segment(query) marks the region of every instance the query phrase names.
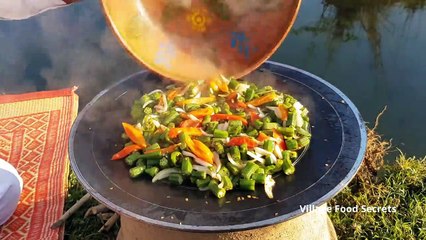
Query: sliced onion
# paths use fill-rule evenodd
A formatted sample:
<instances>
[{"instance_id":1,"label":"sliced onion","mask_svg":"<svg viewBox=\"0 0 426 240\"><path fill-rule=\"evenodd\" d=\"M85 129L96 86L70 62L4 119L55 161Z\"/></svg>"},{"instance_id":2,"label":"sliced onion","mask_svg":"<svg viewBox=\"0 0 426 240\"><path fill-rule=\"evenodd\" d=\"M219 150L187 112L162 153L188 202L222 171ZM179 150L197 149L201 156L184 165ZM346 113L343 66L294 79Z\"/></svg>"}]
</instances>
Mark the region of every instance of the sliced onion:
<instances>
[{"instance_id":1,"label":"sliced onion","mask_svg":"<svg viewBox=\"0 0 426 240\"><path fill-rule=\"evenodd\" d=\"M163 91L159 89L156 89L152 91L147 94L150 95L154 93L160 92L163 93Z\"/></svg>"},{"instance_id":2,"label":"sliced onion","mask_svg":"<svg viewBox=\"0 0 426 240\"><path fill-rule=\"evenodd\" d=\"M201 96L201 92L199 92L193 97L196 98L200 98Z\"/></svg>"},{"instance_id":3,"label":"sliced onion","mask_svg":"<svg viewBox=\"0 0 426 240\"><path fill-rule=\"evenodd\" d=\"M216 173L219 172L220 168L221 168L222 164L220 160L219 155L217 152L213 152L213 157L214 163L216 167Z\"/></svg>"},{"instance_id":4,"label":"sliced onion","mask_svg":"<svg viewBox=\"0 0 426 240\"><path fill-rule=\"evenodd\" d=\"M217 125L219 126L217 127L218 129L223 131L227 131L229 124L229 122L227 121L225 122Z\"/></svg>"},{"instance_id":5,"label":"sliced onion","mask_svg":"<svg viewBox=\"0 0 426 240\"><path fill-rule=\"evenodd\" d=\"M264 149L259 147L255 147L254 149L256 153L263 155L271 155L272 153Z\"/></svg>"},{"instance_id":6,"label":"sliced onion","mask_svg":"<svg viewBox=\"0 0 426 240\"><path fill-rule=\"evenodd\" d=\"M274 107L269 106L265 107L268 108L268 109L273 111L277 117L281 119L282 118L282 114L278 107Z\"/></svg>"},{"instance_id":7,"label":"sliced onion","mask_svg":"<svg viewBox=\"0 0 426 240\"><path fill-rule=\"evenodd\" d=\"M247 155L251 157L255 160L261 162L259 163L265 164L265 159L255 153L251 151L247 151Z\"/></svg>"},{"instance_id":8,"label":"sliced onion","mask_svg":"<svg viewBox=\"0 0 426 240\"><path fill-rule=\"evenodd\" d=\"M248 107L252 109L256 110L258 109L254 106L250 104L247 104L247 108Z\"/></svg>"},{"instance_id":9,"label":"sliced onion","mask_svg":"<svg viewBox=\"0 0 426 240\"><path fill-rule=\"evenodd\" d=\"M212 134L210 134L204 131L205 130L200 130L202 131L202 135L204 136L211 137L215 136Z\"/></svg>"},{"instance_id":10,"label":"sliced onion","mask_svg":"<svg viewBox=\"0 0 426 240\"><path fill-rule=\"evenodd\" d=\"M168 169L164 169L160 171L153 177L152 182L155 182L162 179L166 178L170 175L174 173L178 173L181 171L175 168L166 168Z\"/></svg>"},{"instance_id":11,"label":"sliced onion","mask_svg":"<svg viewBox=\"0 0 426 240\"><path fill-rule=\"evenodd\" d=\"M194 121L198 121L199 119L195 117L195 116L191 114L187 114L188 118Z\"/></svg>"},{"instance_id":12,"label":"sliced onion","mask_svg":"<svg viewBox=\"0 0 426 240\"><path fill-rule=\"evenodd\" d=\"M267 175L265 179L264 190L266 194L268 197L268 198L272 199L273 198L273 194L272 190L275 184L275 182L271 175Z\"/></svg>"},{"instance_id":13,"label":"sliced onion","mask_svg":"<svg viewBox=\"0 0 426 240\"><path fill-rule=\"evenodd\" d=\"M152 121L155 126L156 128L157 126L157 128L161 126L160 122L156 120L152 119Z\"/></svg>"},{"instance_id":14,"label":"sliced onion","mask_svg":"<svg viewBox=\"0 0 426 240\"><path fill-rule=\"evenodd\" d=\"M181 108L177 107L175 109L176 112L181 112L185 113L185 110Z\"/></svg>"},{"instance_id":15,"label":"sliced onion","mask_svg":"<svg viewBox=\"0 0 426 240\"><path fill-rule=\"evenodd\" d=\"M168 104L167 99L165 94L162 94L163 101L164 107L163 105L163 110L165 113L168 109Z\"/></svg>"},{"instance_id":16,"label":"sliced onion","mask_svg":"<svg viewBox=\"0 0 426 240\"><path fill-rule=\"evenodd\" d=\"M257 112L258 110L259 117L263 118L267 115L266 114L265 115L259 107L257 107Z\"/></svg>"},{"instance_id":17,"label":"sliced onion","mask_svg":"<svg viewBox=\"0 0 426 240\"><path fill-rule=\"evenodd\" d=\"M153 102L155 101L152 100L148 100L150 101L145 102L142 107L143 108L144 108Z\"/></svg>"},{"instance_id":18,"label":"sliced onion","mask_svg":"<svg viewBox=\"0 0 426 240\"><path fill-rule=\"evenodd\" d=\"M280 159L282 158L282 153L281 149L278 144L275 144L274 151L275 156Z\"/></svg>"},{"instance_id":19,"label":"sliced onion","mask_svg":"<svg viewBox=\"0 0 426 240\"><path fill-rule=\"evenodd\" d=\"M199 158L193 154L189 152L185 151L182 151L182 153L184 156L188 156L193 158L195 162L203 166L207 166L208 167L212 166L212 164L206 162L200 158Z\"/></svg>"},{"instance_id":20,"label":"sliced onion","mask_svg":"<svg viewBox=\"0 0 426 240\"><path fill-rule=\"evenodd\" d=\"M142 132L143 131L141 123L138 122L135 126L135 128L136 128Z\"/></svg>"},{"instance_id":21,"label":"sliced onion","mask_svg":"<svg viewBox=\"0 0 426 240\"><path fill-rule=\"evenodd\" d=\"M293 105L293 106L296 110L300 110L304 107L303 106L300 102L296 101Z\"/></svg>"},{"instance_id":22,"label":"sliced onion","mask_svg":"<svg viewBox=\"0 0 426 240\"><path fill-rule=\"evenodd\" d=\"M240 94L243 94L250 86L247 84L241 83L239 84L238 84L235 90Z\"/></svg>"},{"instance_id":23,"label":"sliced onion","mask_svg":"<svg viewBox=\"0 0 426 240\"><path fill-rule=\"evenodd\" d=\"M230 80L221 74L220 75L221 79L228 85L230 81Z\"/></svg>"},{"instance_id":24,"label":"sliced onion","mask_svg":"<svg viewBox=\"0 0 426 240\"><path fill-rule=\"evenodd\" d=\"M237 163L232 157L229 152L228 154L227 152L227 157L230 163L240 169L244 168L246 165L246 164Z\"/></svg>"}]
</instances>

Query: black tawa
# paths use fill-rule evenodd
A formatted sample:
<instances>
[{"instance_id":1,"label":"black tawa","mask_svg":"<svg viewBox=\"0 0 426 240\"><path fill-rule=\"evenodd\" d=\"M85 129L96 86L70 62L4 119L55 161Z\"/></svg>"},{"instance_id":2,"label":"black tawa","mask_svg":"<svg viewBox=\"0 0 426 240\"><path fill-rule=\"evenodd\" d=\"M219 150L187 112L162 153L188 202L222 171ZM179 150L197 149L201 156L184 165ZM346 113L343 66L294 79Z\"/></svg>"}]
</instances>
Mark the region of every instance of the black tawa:
<instances>
[{"instance_id":1,"label":"black tawa","mask_svg":"<svg viewBox=\"0 0 426 240\"><path fill-rule=\"evenodd\" d=\"M260 85L271 85L281 91L291 94L309 109L312 137L309 148L297 164L295 174L291 176L280 175L275 177L274 199L267 198L259 184L255 192L246 192L235 190L227 193L224 199L216 199L210 192L201 192L194 188L184 186L174 187L162 182L152 183L148 177L135 180L130 179L128 169L123 161L111 161L111 156L122 148L122 141L120 137L122 130L121 122L131 122L130 111L133 101L145 93L165 86L171 82L148 71L141 71L120 81L98 94L79 114L72 128L69 144L71 165L77 177L87 191L100 202L117 212L154 225L187 231L208 232L236 231L261 227L282 222L303 214L300 206L307 205L320 206L328 201L347 185L354 176L361 165L366 148L366 129L360 114L352 102L341 92L329 83L309 73L290 66L273 62L266 62L256 71L244 79Z\"/></svg>"}]
</instances>

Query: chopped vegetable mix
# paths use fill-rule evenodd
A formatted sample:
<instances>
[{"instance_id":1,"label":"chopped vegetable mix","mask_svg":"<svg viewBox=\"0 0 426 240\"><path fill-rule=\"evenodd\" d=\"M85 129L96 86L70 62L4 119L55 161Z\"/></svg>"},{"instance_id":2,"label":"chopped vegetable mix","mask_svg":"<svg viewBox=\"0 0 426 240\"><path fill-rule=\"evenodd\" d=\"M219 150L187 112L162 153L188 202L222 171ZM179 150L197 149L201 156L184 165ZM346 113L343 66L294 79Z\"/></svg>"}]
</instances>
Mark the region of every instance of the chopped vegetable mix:
<instances>
[{"instance_id":1,"label":"chopped vegetable mix","mask_svg":"<svg viewBox=\"0 0 426 240\"><path fill-rule=\"evenodd\" d=\"M173 185L191 184L203 191L210 191L218 198L224 197L227 191L236 190L254 191L257 185L262 185L267 196L273 199L273 188L275 184L272 175L281 171L284 175L294 174L295 170L294 162L302 149L309 145L311 138L309 123L308 110L292 96L277 91L269 86L261 87L233 78L222 77L206 82L201 81L183 86L168 86L166 91L156 90L144 95L134 103L130 112L135 124L123 123L124 132L122 137L127 141L124 148L112 156L112 160L124 160L129 169L130 178L137 178L143 175L151 176L153 182L164 180Z\"/></svg>"}]
</instances>

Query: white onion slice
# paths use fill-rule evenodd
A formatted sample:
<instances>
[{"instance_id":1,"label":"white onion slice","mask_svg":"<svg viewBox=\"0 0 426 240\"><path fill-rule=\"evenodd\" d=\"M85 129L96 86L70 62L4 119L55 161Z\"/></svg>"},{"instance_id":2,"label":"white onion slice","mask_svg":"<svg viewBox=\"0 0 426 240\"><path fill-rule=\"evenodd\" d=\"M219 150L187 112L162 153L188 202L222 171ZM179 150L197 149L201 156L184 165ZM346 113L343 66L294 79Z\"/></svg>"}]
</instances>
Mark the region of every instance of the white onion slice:
<instances>
[{"instance_id":1,"label":"white onion slice","mask_svg":"<svg viewBox=\"0 0 426 240\"><path fill-rule=\"evenodd\" d=\"M174 173L178 173L181 171L175 168L166 168L168 169L164 169L159 172L153 177L152 182L155 182L162 179L166 178L170 175Z\"/></svg>"},{"instance_id":2,"label":"white onion slice","mask_svg":"<svg viewBox=\"0 0 426 240\"><path fill-rule=\"evenodd\" d=\"M213 166L209 163L208 163L194 155L194 154L191 153L186 151L182 151L182 153L184 156L188 156L193 158L195 162L203 166L207 166L208 167Z\"/></svg>"},{"instance_id":3,"label":"white onion slice","mask_svg":"<svg viewBox=\"0 0 426 240\"><path fill-rule=\"evenodd\" d=\"M265 107L268 108L268 109L273 111L277 117L281 119L282 118L282 114L278 107L274 107L269 106Z\"/></svg>"},{"instance_id":4,"label":"white onion slice","mask_svg":"<svg viewBox=\"0 0 426 240\"><path fill-rule=\"evenodd\" d=\"M255 160L261 162L259 163L265 164L265 159L255 153L251 151L247 151L247 155L251 157Z\"/></svg>"},{"instance_id":5,"label":"white onion slice","mask_svg":"<svg viewBox=\"0 0 426 240\"><path fill-rule=\"evenodd\" d=\"M259 147L255 147L254 149L256 153L263 155L271 155L272 153L264 149Z\"/></svg>"},{"instance_id":6,"label":"white onion slice","mask_svg":"<svg viewBox=\"0 0 426 240\"><path fill-rule=\"evenodd\" d=\"M221 79L228 85L230 81L230 80L221 74L220 75Z\"/></svg>"},{"instance_id":7,"label":"white onion slice","mask_svg":"<svg viewBox=\"0 0 426 240\"><path fill-rule=\"evenodd\" d=\"M304 107L303 106L300 102L296 101L293 105L293 106L296 110L300 110Z\"/></svg>"},{"instance_id":8,"label":"white onion slice","mask_svg":"<svg viewBox=\"0 0 426 240\"><path fill-rule=\"evenodd\" d=\"M240 169L244 168L246 165L246 164L237 163L231 156L230 153L227 153L227 157L230 163Z\"/></svg>"},{"instance_id":9,"label":"white onion slice","mask_svg":"<svg viewBox=\"0 0 426 240\"><path fill-rule=\"evenodd\" d=\"M268 198L272 199L273 198L273 194L272 190L275 184L275 182L271 175L267 175L265 179L264 190L266 194L268 197Z\"/></svg>"},{"instance_id":10,"label":"white onion slice","mask_svg":"<svg viewBox=\"0 0 426 240\"><path fill-rule=\"evenodd\" d=\"M156 128L157 126L157 128L161 126L160 122L156 120L152 119L152 121L155 126Z\"/></svg>"},{"instance_id":11,"label":"white onion slice","mask_svg":"<svg viewBox=\"0 0 426 240\"><path fill-rule=\"evenodd\" d=\"M181 112L185 113L185 110L181 108L177 107L175 109L176 112Z\"/></svg>"},{"instance_id":12,"label":"white onion slice","mask_svg":"<svg viewBox=\"0 0 426 240\"><path fill-rule=\"evenodd\" d=\"M247 84L242 83L238 84L238 85L235 90L240 94L243 94L250 86Z\"/></svg>"},{"instance_id":13,"label":"white onion slice","mask_svg":"<svg viewBox=\"0 0 426 240\"><path fill-rule=\"evenodd\" d=\"M212 137L215 135L211 134L210 134L206 132L203 130L202 131L201 129L203 136Z\"/></svg>"},{"instance_id":14,"label":"white onion slice","mask_svg":"<svg viewBox=\"0 0 426 240\"><path fill-rule=\"evenodd\" d=\"M256 110L258 109L254 106L250 104L247 104L247 108L248 107L252 109Z\"/></svg>"},{"instance_id":15,"label":"white onion slice","mask_svg":"<svg viewBox=\"0 0 426 240\"><path fill-rule=\"evenodd\" d=\"M275 144L274 151L275 156L279 159L283 158L282 157L282 153L281 149L278 144Z\"/></svg>"},{"instance_id":16,"label":"white onion slice","mask_svg":"<svg viewBox=\"0 0 426 240\"><path fill-rule=\"evenodd\" d=\"M267 115L266 114L265 115L259 107L257 107L257 110L259 114L259 117L263 118Z\"/></svg>"},{"instance_id":17,"label":"white onion slice","mask_svg":"<svg viewBox=\"0 0 426 240\"><path fill-rule=\"evenodd\" d=\"M188 118L194 121L198 121L199 119L195 117L195 116L191 114L187 114Z\"/></svg>"},{"instance_id":18,"label":"white onion slice","mask_svg":"<svg viewBox=\"0 0 426 240\"><path fill-rule=\"evenodd\" d=\"M214 163L216 166L216 173L219 172L219 171L222 166L222 164L220 160L219 155L217 152L213 152L213 157Z\"/></svg>"},{"instance_id":19,"label":"white onion slice","mask_svg":"<svg viewBox=\"0 0 426 240\"><path fill-rule=\"evenodd\" d=\"M163 93L163 91L159 89L155 89L157 90L154 90L148 93L148 95L159 92Z\"/></svg>"},{"instance_id":20,"label":"white onion slice","mask_svg":"<svg viewBox=\"0 0 426 240\"><path fill-rule=\"evenodd\" d=\"M164 107L163 105L163 110L165 113L168 109L168 104L167 99L165 94L162 94L163 101Z\"/></svg>"},{"instance_id":21,"label":"white onion slice","mask_svg":"<svg viewBox=\"0 0 426 240\"><path fill-rule=\"evenodd\" d=\"M153 102L155 101L151 100L148 100L150 101L145 102L142 107L144 108Z\"/></svg>"}]
</instances>

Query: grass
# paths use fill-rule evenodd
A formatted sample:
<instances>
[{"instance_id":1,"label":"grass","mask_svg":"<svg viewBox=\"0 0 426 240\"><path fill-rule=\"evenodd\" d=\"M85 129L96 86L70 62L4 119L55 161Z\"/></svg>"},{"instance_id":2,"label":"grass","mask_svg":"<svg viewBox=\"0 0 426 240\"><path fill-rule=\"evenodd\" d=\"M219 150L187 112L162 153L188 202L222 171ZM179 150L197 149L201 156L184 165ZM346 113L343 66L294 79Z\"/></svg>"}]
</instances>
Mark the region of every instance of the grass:
<instances>
[{"instance_id":1,"label":"grass","mask_svg":"<svg viewBox=\"0 0 426 240\"><path fill-rule=\"evenodd\" d=\"M90 201L85 203L79 210L66 221L65 225L65 229L64 240L97 240L114 239L118 232L119 228L119 224L116 223L113 227L110 232L106 233L98 233L98 231L103 225L103 221L99 218L95 216L84 218L84 214L89 208L98 204L97 200L91 199ZM69 209L73 204L86 194L86 192L80 184L74 174L71 172L69 176L68 181L69 187L68 196L65 202L65 210Z\"/></svg>"},{"instance_id":2,"label":"grass","mask_svg":"<svg viewBox=\"0 0 426 240\"><path fill-rule=\"evenodd\" d=\"M396 207L396 212L390 212L368 213L360 211L353 213L345 213L338 211L331 211L330 216L334 224L339 239L426 239L426 159L407 158L402 153L394 163L389 165L384 164L384 158L391 148L391 143L383 140L375 131L379 121L376 121L374 128L368 130L368 143L367 150L363 164L355 179L334 198L328 203L332 208L336 205L349 207L358 206L382 207L387 206ZM117 222L109 233L97 233L103 223L99 218L94 216L84 219L84 214L89 207L98 204L94 199L86 204L66 222L65 231L65 239L114 239L120 227ZM69 208L86 193L71 172L69 179L69 192L64 209Z\"/></svg>"}]
</instances>

